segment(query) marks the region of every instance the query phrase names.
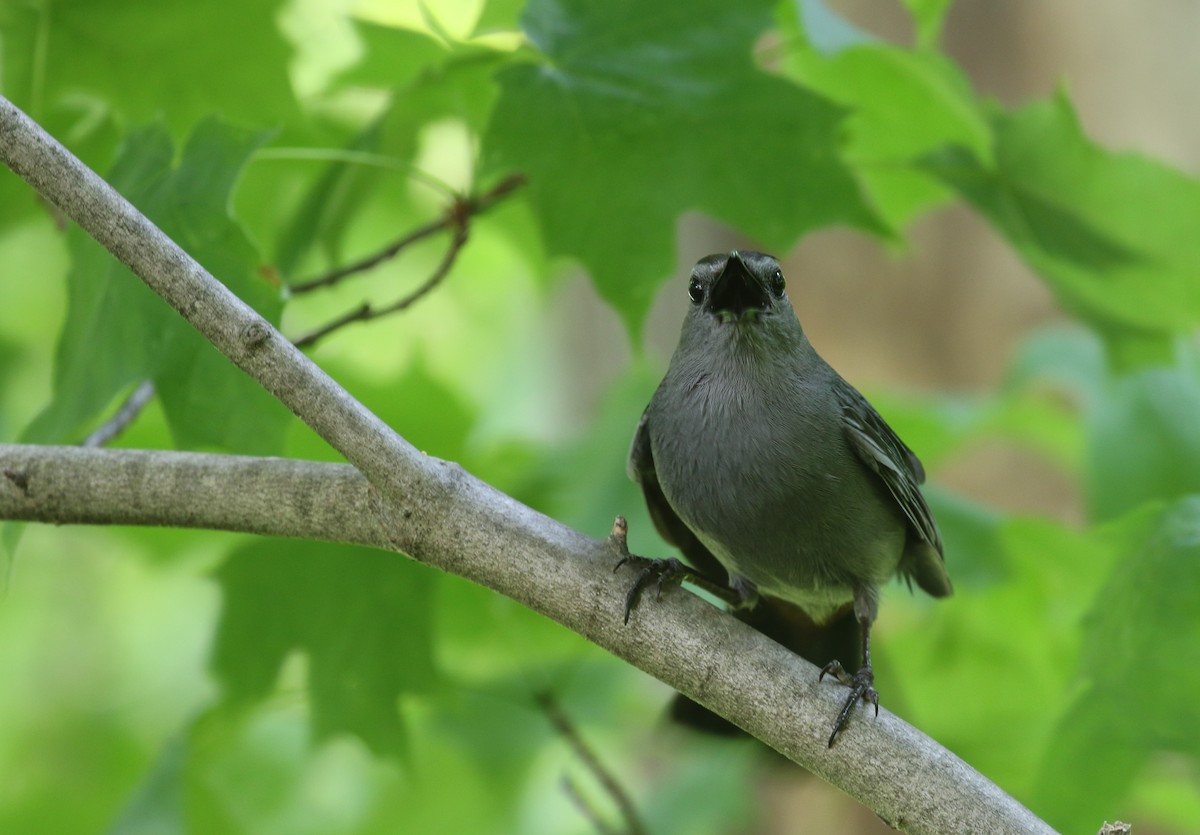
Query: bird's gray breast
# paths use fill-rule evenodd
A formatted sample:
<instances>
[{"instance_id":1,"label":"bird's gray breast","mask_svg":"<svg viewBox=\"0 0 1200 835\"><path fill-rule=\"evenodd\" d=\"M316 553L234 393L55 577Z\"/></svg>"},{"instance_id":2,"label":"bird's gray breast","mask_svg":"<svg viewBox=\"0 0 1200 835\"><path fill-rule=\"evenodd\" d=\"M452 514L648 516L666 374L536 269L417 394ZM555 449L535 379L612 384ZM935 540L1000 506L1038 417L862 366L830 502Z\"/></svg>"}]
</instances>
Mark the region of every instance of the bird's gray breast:
<instances>
[{"instance_id":1,"label":"bird's gray breast","mask_svg":"<svg viewBox=\"0 0 1200 835\"><path fill-rule=\"evenodd\" d=\"M894 573L904 546L904 522L847 443L840 411L832 401L827 380L811 373L762 375L676 367L669 371L650 406L648 417L649 440L659 482L671 507L732 574L747 579L765 593L797 603L818 616L851 599L857 586L882 584Z\"/></svg>"}]
</instances>

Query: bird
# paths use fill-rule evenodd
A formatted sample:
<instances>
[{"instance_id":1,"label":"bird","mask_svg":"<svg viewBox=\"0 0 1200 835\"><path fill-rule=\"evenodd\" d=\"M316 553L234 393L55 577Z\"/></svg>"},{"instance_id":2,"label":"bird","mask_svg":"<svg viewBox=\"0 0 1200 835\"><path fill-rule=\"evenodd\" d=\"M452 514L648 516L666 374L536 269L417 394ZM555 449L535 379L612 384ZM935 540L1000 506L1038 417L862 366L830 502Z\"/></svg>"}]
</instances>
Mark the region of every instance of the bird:
<instances>
[{"instance_id":1,"label":"bird","mask_svg":"<svg viewBox=\"0 0 1200 835\"><path fill-rule=\"evenodd\" d=\"M926 476L921 462L863 396L814 350L790 301L780 261L764 252L736 250L700 258L688 280L689 305L669 367L638 422L628 460L628 474L640 486L655 529L689 561L625 556L616 568L631 561L641 570L626 596L625 623L647 589L687 581L716 593L733 606L734 615L821 668L820 679L831 676L850 689L827 741L831 748L858 701L879 707L870 653L871 628L878 614L880 587L897 575L936 598L952 595L941 536L920 487ZM680 721L718 732L737 733L738 728L681 695L672 710Z\"/></svg>"}]
</instances>

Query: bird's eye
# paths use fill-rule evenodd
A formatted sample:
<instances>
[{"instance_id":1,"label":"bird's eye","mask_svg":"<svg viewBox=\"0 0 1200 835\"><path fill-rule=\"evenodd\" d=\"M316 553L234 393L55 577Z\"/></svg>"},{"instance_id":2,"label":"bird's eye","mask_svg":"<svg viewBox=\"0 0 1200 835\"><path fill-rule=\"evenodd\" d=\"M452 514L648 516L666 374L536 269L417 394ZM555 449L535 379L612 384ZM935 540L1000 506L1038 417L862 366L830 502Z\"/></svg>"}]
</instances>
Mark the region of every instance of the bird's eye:
<instances>
[{"instance_id":1,"label":"bird's eye","mask_svg":"<svg viewBox=\"0 0 1200 835\"><path fill-rule=\"evenodd\" d=\"M704 292L702 283L696 278L692 278L689 284L688 291L689 297L693 303L700 303L704 297Z\"/></svg>"},{"instance_id":2,"label":"bird's eye","mask_svg":"<svg viewBox=\"0 0 1200 835\"><path fill-rule=\"evenodd\" d=\"M785 281L781 270L776 269L771 276L769 280L769 288L772 294L777 298L782 297L785 289Z\"/></svg>"}]
</instances>

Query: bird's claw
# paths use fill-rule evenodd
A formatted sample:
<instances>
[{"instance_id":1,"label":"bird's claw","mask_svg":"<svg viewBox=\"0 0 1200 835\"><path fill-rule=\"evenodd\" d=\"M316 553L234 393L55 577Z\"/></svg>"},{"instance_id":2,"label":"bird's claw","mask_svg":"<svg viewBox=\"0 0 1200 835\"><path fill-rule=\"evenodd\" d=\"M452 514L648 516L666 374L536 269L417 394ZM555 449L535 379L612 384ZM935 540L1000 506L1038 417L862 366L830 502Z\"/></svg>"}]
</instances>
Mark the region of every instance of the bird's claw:
<instances>
[{"instance_id":1,"label":"bird's claw","mask_svg":"<svg viewBox=\"0 0 1200 835\"><path fill-rule=\"evenodd\" d=\"M631 613L638 603L643 592L651 583L655 583L655 600L660 599L664 588L668 583L678 585L692 576L692 571L678 559L650 559L630 553L627 542L628 524L623 516L617 516L614 521L612 530L609 537L609 544L620 557L613 569L614 573L626 564L639 568L639 572L633 584L627 593L624 611L624 623L628 624Z\"/></svg>"},{"instance_id":2,"label":"bird's claw","mask_svg":"<svg viewBox=\"0 0 1200 835\"><path fill-rule=\"evenodd\" d=\"M865 703L873 703L876 717L879 711L879 695L873 685L874 681L873 671L870 665L865 665L853 676L847 673L838 660L834 660L825 665L819 676L819 682L828 674L832 676L851 690L836 718L827 746L832 747L838 734L845 725L853 707L860 699Z\"/></svg>"},{"instance_id":3,"label":"bird's claw","mask_svg":"<svg viewBox=\"0 0 1200 835\"><path fill-rule=\"evenodd\" d=\"M678 585L692 575L690 569L679 560L674 558L662 559L651 559L631 554L626 552L614 568L614 572L626 564L640 568L638 575L627 593L624 611L624 623L628 624L631 612L635 609L645 589L653 583L655 587L655 600L660 600L664 589L668 584Z\"/></svg>"},{"instance_id":4,"label":"bird's claw","mask_svg":"<svg viewBox=\"0 0 1200 835\"><path fill-rule=\"evenodd\" d=\"M669 585L680 585L685 581L696 585L707 592L737 608L752 606L757 599L757 593L752 585L736 588L700 573L677 558L651 559L632 554L628 548L627 538L628 526L624 517L616 516L608 541L609 545L620 558L614 567L614 573L627 563L641 570L627 594L623 621L628 624L631 613L638 603L644 590L653 583L655 587L655 599L660 599L665 588Z\"/></svg>"}]
</instances>

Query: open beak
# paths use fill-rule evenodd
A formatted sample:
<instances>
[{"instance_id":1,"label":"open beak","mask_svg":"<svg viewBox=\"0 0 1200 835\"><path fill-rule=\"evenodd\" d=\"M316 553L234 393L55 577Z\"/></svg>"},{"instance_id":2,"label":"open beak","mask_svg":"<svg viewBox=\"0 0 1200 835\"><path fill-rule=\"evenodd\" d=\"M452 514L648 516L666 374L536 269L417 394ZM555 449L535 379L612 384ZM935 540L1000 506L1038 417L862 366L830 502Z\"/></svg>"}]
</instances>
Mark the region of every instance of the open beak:
<instances>
[{"instance_id":1,"label":"open beak","mask_svg":"<svg viewBox=\"0 0 1200 835\"><path fill-rule=\"evenodd\" d=\"M730 253L723 270L714 284L709 299L710 311L723 317L730 315L736 320L751 311L758 313L768 310L771 305L771 298L767 290L750 272L743 261L741 255L735 250Z\"/></svg>"}]
</instances>

